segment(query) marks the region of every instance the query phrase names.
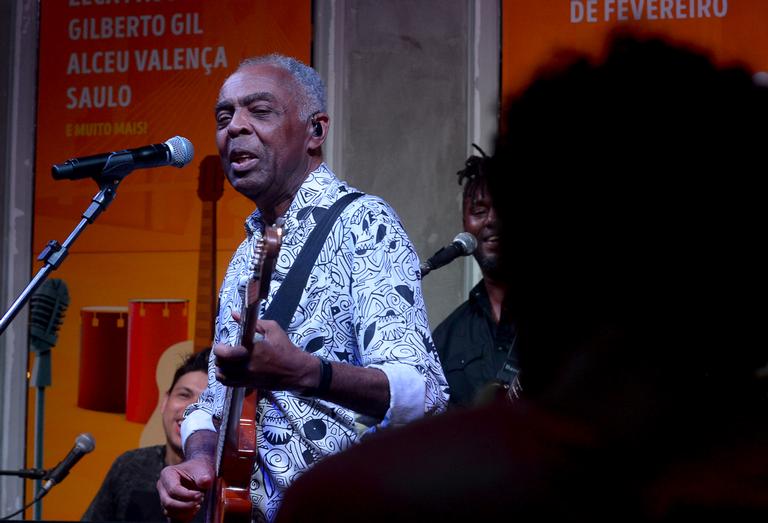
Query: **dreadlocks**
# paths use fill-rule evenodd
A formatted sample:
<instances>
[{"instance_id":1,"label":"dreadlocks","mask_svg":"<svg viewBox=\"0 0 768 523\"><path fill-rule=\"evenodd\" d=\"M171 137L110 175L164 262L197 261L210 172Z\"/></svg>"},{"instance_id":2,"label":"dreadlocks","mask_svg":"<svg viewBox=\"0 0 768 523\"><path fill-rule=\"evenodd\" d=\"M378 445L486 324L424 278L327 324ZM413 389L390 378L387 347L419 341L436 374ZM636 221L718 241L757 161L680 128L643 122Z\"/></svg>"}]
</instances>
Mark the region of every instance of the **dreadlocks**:
<instances>
[{"instance_id":1,"label":"dreadlocks","mask_svg":"<svg viewBox=\"0 0 768 523\"><path fill-rule=\"evenodd\" d=\"M464 184L463 196L464 200L468 199L474 199L477 193L479 188L484 186L486 182L486 176L488 171L490 158L485 153L478 145L472 143L472 145L482 156L471 155L465 162L465 169L461 170L457 172L459 186Z\"/></svg>"}]
</instances>

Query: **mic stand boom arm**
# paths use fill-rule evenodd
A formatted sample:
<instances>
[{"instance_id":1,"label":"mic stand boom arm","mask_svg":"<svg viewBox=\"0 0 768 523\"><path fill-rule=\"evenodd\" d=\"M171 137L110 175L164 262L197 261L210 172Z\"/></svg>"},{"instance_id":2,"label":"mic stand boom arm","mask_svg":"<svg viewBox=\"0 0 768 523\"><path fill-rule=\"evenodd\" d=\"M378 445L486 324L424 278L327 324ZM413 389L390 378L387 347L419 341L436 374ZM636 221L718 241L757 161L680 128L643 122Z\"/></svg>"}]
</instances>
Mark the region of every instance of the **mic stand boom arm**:
<instances>
[{"instance_id":1,"label":"mic stand boom arm","mask_svg":"<svg viewBox=\"0 0 768 523\"><path fill-rule=\"evenodd\" d=\"M122 176L117 176L112 172L111 176L98 179L100 190L93 198L91 203L83 214L82 219L62 245L55 240L50 240L37 259L45 263L0 320L0 334L1 336L35 291L50 273L58 268L69 253L69 248L85 229L90 224L108 207L115 197L117 188L122 180Z\"/></svg>"},{"instance_id":2,"label":"mic stand boom arm","mask_svg":"<svg viewBox=\"0 0 768 523\"><path fill-rule=\"evenodd\" d=\"M49 471L42 469L21 469L19 470L0 470L0 476L14 476L22 478L33 479L43 479Z\"/></svg>"}]
</instances>

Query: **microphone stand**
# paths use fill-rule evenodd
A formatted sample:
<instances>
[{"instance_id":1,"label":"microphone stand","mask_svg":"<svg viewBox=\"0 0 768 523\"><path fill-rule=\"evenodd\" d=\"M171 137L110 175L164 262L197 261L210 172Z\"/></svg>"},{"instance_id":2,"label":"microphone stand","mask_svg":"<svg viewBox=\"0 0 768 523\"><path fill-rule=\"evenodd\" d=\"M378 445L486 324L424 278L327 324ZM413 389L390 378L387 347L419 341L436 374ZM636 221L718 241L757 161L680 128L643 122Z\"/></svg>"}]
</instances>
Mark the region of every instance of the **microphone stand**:
<instances>
[{"instance_id":1,"label":"microphone stand","mask_svg":"<svg viewBox=\"0 0 768 523\"><path fill-rule=\"evenodd\" d=\"M7 470L0 470L0 476L15 476L28 479L43 479L48 473L48 471L43 469L38 469L33 469Z\"/></svg>"},{"instance_id":2,"label":"microphone stand","mask_svg":"<svg viewBox=\"0 0 768 523\"><path fill-rule=\"evenodd\" d=\"M2 335L15 317L27 302L31 296L44 281L48 275L59 267L68 254L71 246L89 224L93 223L96 219L109 205L115 198L117 189L124 176L131 172L132 167L128 166L110 169L109 176L94 178L101 190L94 196L90 205L82 215L82 219L62 245L55 240L50 240L37 259L44 262L43 266L29 283L0 320L0 335Z\"/></svg>"},{"instance_id":3,"label":"microphone stand","mask_svg":"<svg viewBox=\"0 0 768 523\"><path fill-rule=\"evenodd\" d=\"M19 470L0 470L0 475L17 476L23 478L40 480L44 478L48 475L49 471L41 469L23 469ZM41 499L49 492L46 490L42 490L36 493L33 500L14 512L1 517L0 520L7 520L22 513L30 507L30 506L39 504Z\"/></svg>"},{"instance_id":4,"label":"microphone stand","mask_svg":"<svg viewBox=\"0 0 768 523\"><path fill-rule=\"evenodd\" d=\"M44 425L45 395L45 387L51 385L51 353L50 348L47 350L42 350L37 352L30 386L35 386L37 391L36 395L35 420L34 467L42 467L43 463ZM37 501L34 506L33 511L33 519L40 521L42 518L42 503L38 497L42 489L42 476L21 476L35 478L34 487L34 496ZM42 469L31 469L36 472Z\"/></svg>"}]
</instances>

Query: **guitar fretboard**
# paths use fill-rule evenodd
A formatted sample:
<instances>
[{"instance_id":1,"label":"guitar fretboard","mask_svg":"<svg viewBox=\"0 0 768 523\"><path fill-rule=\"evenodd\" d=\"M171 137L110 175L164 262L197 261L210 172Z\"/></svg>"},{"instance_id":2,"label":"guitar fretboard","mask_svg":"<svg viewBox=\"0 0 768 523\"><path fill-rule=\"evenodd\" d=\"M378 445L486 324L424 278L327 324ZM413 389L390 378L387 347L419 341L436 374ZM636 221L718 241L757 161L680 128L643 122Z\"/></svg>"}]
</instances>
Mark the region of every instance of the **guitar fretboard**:
<instances>
[{"instance_id":1,"label":"guitar fretboard","mask_svg":"<svg viewBox=\"0 0 768 523\"><path fill-rule=\"evenodd\" d=\"M201 225L200 230L200 250L198 260L197 298L195 314L194 345L196 349L210 346L213 338L214 320L216 309L216 201L202 201Z\"/></svg>"}]
</instances>

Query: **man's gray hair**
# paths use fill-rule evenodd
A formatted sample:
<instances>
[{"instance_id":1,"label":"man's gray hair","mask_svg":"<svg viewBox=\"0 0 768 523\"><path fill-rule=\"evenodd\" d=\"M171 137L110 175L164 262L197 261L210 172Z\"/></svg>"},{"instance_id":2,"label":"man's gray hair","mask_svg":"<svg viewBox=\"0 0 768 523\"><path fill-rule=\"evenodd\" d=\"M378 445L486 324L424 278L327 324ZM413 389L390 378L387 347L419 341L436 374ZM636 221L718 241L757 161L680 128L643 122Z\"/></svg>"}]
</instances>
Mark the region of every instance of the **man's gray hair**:
<instances>
[{"instance_id":1,"label":"man's gray hair","mask_svg":"<svg viewBox=\"0 0 768 523\"><path fill-rule=\"evenodd\" d=\"M289 72L303 91L302 101L299 110L299 119L304 120L318 112L326 112L326 94L323 82L316 70L294 58L274 53L272 54L244 59L239 65L238 70L255 65L272 65L283 69Z\"/></svg>"}]
</instances>

